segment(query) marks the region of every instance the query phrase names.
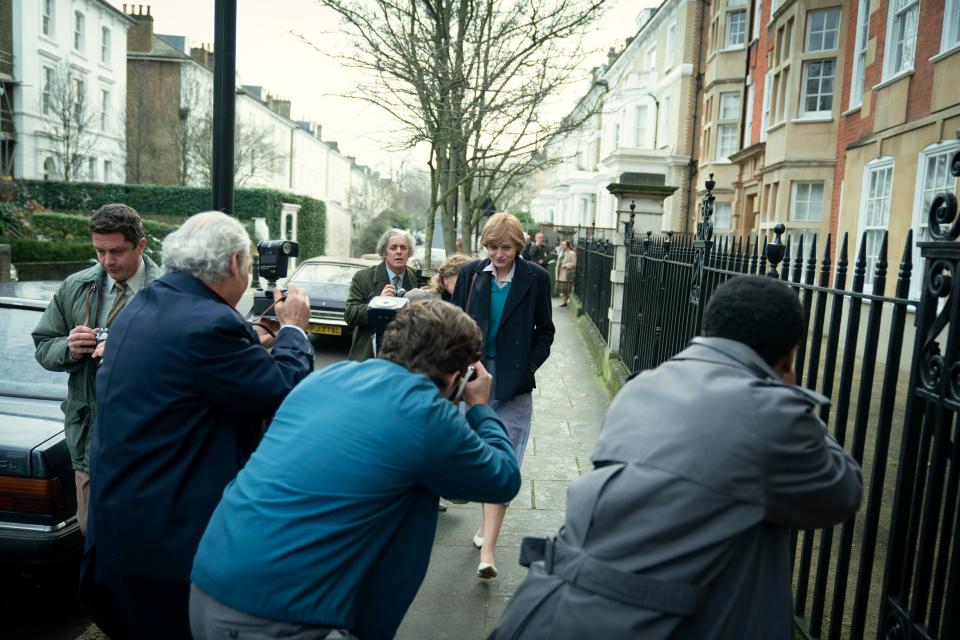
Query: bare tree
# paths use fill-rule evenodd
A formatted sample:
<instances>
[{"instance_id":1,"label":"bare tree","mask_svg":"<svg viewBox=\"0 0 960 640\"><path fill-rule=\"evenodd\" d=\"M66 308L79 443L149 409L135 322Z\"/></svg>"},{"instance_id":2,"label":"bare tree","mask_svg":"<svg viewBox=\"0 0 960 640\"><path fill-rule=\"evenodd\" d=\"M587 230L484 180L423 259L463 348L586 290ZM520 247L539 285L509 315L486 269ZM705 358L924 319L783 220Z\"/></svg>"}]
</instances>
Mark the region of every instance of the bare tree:
<instances>
[{"instance_id":1,"label":"bare tree","mask_svg":"<svg viewBox=\"0 0 960 640\"><path fill-rule=\"evenodd\" d=\"M267 129L244 123L237 122L234 132L234 182L237 187L241 187L255 176L268 175L276 172L285 155L272 140ZM213 116L208 114L191 134L189 141L190 155L194 159L197 174L205 185L212 184L213 154Z\"/></svg>"},{"instance_id":2,"label":"bare tree","mask_svg":"<svg viewBox=\"0 0 960 640\"><path fill-rule=\"evenodd\" d=\"M598 17L604 0L345 0L317 0L340 15L356 43L344 57L347 63L364 72L370 80L360 85L357 96L391 113L406 129L408 146L426 141L430 147L431 200L426 249L429 256L434 214L439 209L445 245L455 247L458 222L465 243L484 212L484 203L495 202L513 182L541 168L547 157L539 151L551 137L575 129L595 112L596 104L580 111L582 118L567 118L555 123L544 115L545 100L574 78L582 56L582 36Z\"/></svg>"},{"instance_id":3,"label":"bare tree","mask_svg":"<svg viewBox=\"0 0 960 640\"><path fill-rule=\"evenodd\" d=\"M54 71L43 90L41 109L47 117L43 132L53 143L53 155L62 179L69 182L79 177L84 158L90 155L98 139L96 131L97 111L89 98L85 78L74 70L69 65L63 64Z\"/></svg>"},{"instance_id":4,"label":"bare tree","mask_svg":"<svg viewBox=\"0 0 960 640\"><path fill-rule=\"evenodd\" d=\"M197 178L199 159L197 154L198 148L195 140L204 128L206 123L209 118L211 97L209 91L205 91L196 77L186 77L182 80L181 89L180 104L177 116L177 126L175 131L177 156L177 179L179 185L187 185Z\"/></svg>"}]
</instances>

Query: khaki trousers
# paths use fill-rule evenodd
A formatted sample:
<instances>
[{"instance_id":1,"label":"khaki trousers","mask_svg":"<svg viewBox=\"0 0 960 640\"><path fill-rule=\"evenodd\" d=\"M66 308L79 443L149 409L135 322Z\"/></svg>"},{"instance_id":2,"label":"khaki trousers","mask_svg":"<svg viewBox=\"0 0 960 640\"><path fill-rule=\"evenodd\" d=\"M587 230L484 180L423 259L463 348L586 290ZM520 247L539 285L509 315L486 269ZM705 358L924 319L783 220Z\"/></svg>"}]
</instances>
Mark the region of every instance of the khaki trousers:
<instances>
[{"instance_id":1,"label":"khaki trousers","mask_svg":"<svg viewBox=\"0 0 960 640\"><path fill-rule=\"evenodd\" d=\"M80 528L81 534L85 536L87 528L87 521L90 487L90 478L89 473L83 471L75 470L75 478L77 502L77 518Z\"/></svg>"}]
</instances>

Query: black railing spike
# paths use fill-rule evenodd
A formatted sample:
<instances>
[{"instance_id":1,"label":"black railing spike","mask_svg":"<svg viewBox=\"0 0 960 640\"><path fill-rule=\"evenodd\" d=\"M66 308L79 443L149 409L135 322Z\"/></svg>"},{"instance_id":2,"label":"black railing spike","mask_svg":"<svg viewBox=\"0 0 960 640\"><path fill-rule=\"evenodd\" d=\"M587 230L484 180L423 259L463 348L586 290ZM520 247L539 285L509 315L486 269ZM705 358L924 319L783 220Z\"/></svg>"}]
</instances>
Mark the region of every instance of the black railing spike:
<instances>
[{"instance_id":1,"label":"black railing spike","mask_svg":"<svg viewBox=\"0 0 960 640\"><path fill-rule=\"evenodd\" d=\"M821 269L828 271L831 265L832 234L828 233L826 240L824 252L824 256L821 265Z\"/></svg>"},{"instance_id":2,"label":"black railing spike","mask_svg":"<svg viewBox=\"0 0 960 640\"><path fill-rule=\"evenodd\" d=\"M838 269L843 268L845 272L848 262L848 232L844 232L844 234L838 259L837 264Z\"/></svg>"},{"instance_id":3,"label":"black railing spike","mask_svg":"<svg viewBox=\"0 0 960 640\"><path fill-rule=\"evenodd\" d=\"M909 228L907 237L905 242L903 254L900 265L902 271L905 267L911 270L913 265L912 259L913 249L913 230Z\"/></svg>"},{"instance_id":4,"label":"black railing spike","mask_svg":"<svg viewBox=\"0 0 960 640\"><path fill-rule=\"evenodd\" d=\"M860 246L856 260L854 264L854 276L864 275L866 270L866 243L867 233L865 230L861 236Z\"/></svg>"},{"instance_id":5,"label":"black railing spike","mask_svg":"<svg viewBox=\"0 0 960 640\"><path fill-rule=\"evenodd\" d=\"M782 268L780 271L780 278L785 281L789 280L789 276L792 258L791 253L793 241L792 238L792 234L788 234L782 261Z\"/></svg>"},{"instance_id":6,"label":"black railing spike","mask_svg":"<svg viewBox=\"0 0 960 640\"><path fill-rule=\"evenodd\" d=\"M885 275L888 264L888 232L884 230L882 237L880 248L875 269L875 276Z\"/></svg>"}]
</instances>

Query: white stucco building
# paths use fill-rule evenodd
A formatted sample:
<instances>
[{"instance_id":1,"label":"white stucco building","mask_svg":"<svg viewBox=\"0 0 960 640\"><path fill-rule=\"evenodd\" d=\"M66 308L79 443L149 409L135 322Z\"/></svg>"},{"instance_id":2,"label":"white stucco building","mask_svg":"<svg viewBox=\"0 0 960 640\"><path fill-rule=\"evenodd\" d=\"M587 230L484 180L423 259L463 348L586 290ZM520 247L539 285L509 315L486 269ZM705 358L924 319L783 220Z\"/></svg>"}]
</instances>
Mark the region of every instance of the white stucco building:
<instances>
[{"instance_id":1,"label":"white stucco building","mask_svg":"<svg viewBox=\"0 0 960 640\"><path fill-rule=\"evenodd\" d=\"M599 102L599 109L576 130L552 140L546 147L547 157L556 162L537 180L538 190L530 205L531 214L541 223L572 227L614 228L616 200L607 190L607 185L618 181L623 172L663 174L666 185L679 187L676 193L665 201L663 229L682 229L685 225L694 141L694 91L699 15L698 3L691 0L665 0L659 8L642 10L637 19L637 32L620 51L611 48L607 65L595 71L592 86L571 115L579 119Z\"/></svg>"},{"instance_id":2,"label":"white stucco building","mask_svg":"<svg viewBox=\"0 0 960 640\"><path fill-rule=\"evenodd\" d=\"M17 86L14 99L13 118L18 143L14 151L13 172L14 178L37 179L63 179L65 154L53 138L63 129L55 121L59 104L66 103L57 93L57 86L68 87L72 97L82 95L80 112L87 114L84 123L90 133L69 155L80 154L69 179L109 182L123 182L125 178L125 121L123 114L126 98L126 59L127 31L133 20L103 0L12 0L14 79Z\"/></svg>"}]
</instances>

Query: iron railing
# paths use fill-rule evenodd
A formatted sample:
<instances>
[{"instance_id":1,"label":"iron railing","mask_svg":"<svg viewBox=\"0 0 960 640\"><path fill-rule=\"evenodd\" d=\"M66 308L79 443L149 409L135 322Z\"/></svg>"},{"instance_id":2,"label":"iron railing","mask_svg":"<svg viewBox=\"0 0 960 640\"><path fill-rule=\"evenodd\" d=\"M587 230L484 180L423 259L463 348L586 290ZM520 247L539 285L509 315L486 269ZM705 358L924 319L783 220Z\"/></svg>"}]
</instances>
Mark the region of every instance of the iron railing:
<instances>
[{"instance_id":1,"label":"iron railing","mask_svg":"<svg viewBox=\"0 0 960 640\"><path fill-rule=\"evenodd\" d=\"M862 234L851 272L849 239L845 233L836 254L829 234L821 248L817 235L783 239L783 224L774 228L774 239L714 237L712 227L712 178L701 208L701 218L695 236L666 233L631 239L631 224L626 227L628 245L619 356L632 373L654 368L680 351L699 331L704 307L716 287L732 277L749 274L779 277L798 291L804 313L805 336L796 357L797 383L830 397L833 404L819 410L831 433L862 464L866 502L857 516L835 528L793 532L793 588L797 631L809 638L863 638L868 628L887 638L960 638L960 519L957 507L960 478L960 441L957 417L960 399L960 242L920 243L926 263L917 322L907 324L919 303L909 299L913 250L912 232L906 236L893 295L886 295L888 274L888 236L882 231L880 250L868 274L867 233ZM930 221L931 234L941 239L960 235L955 196L944 194L935 200ZM903 343L916 324L916 344L912 358ZM586 270L577 271L579 290L593 286ZM912 370L909 386L900 372ZM960 153L952 168L960 175ZM889 454L900 450L899 460Z\"/></svg>"},{"instance_id":2,"label":"iron railing","mask_svg":"<svg viewBox=\"0 0 960 640\"><path fill-rule=\"evenodd\" d=\"M610 274L613 267L614 245L606 240L579 238L577 242L577 269L575 278L574 289L585 315L590 318L604 340L607 339L609 324L608 311L610 304L611 285Z\"/></svg>"}]
</instances>

